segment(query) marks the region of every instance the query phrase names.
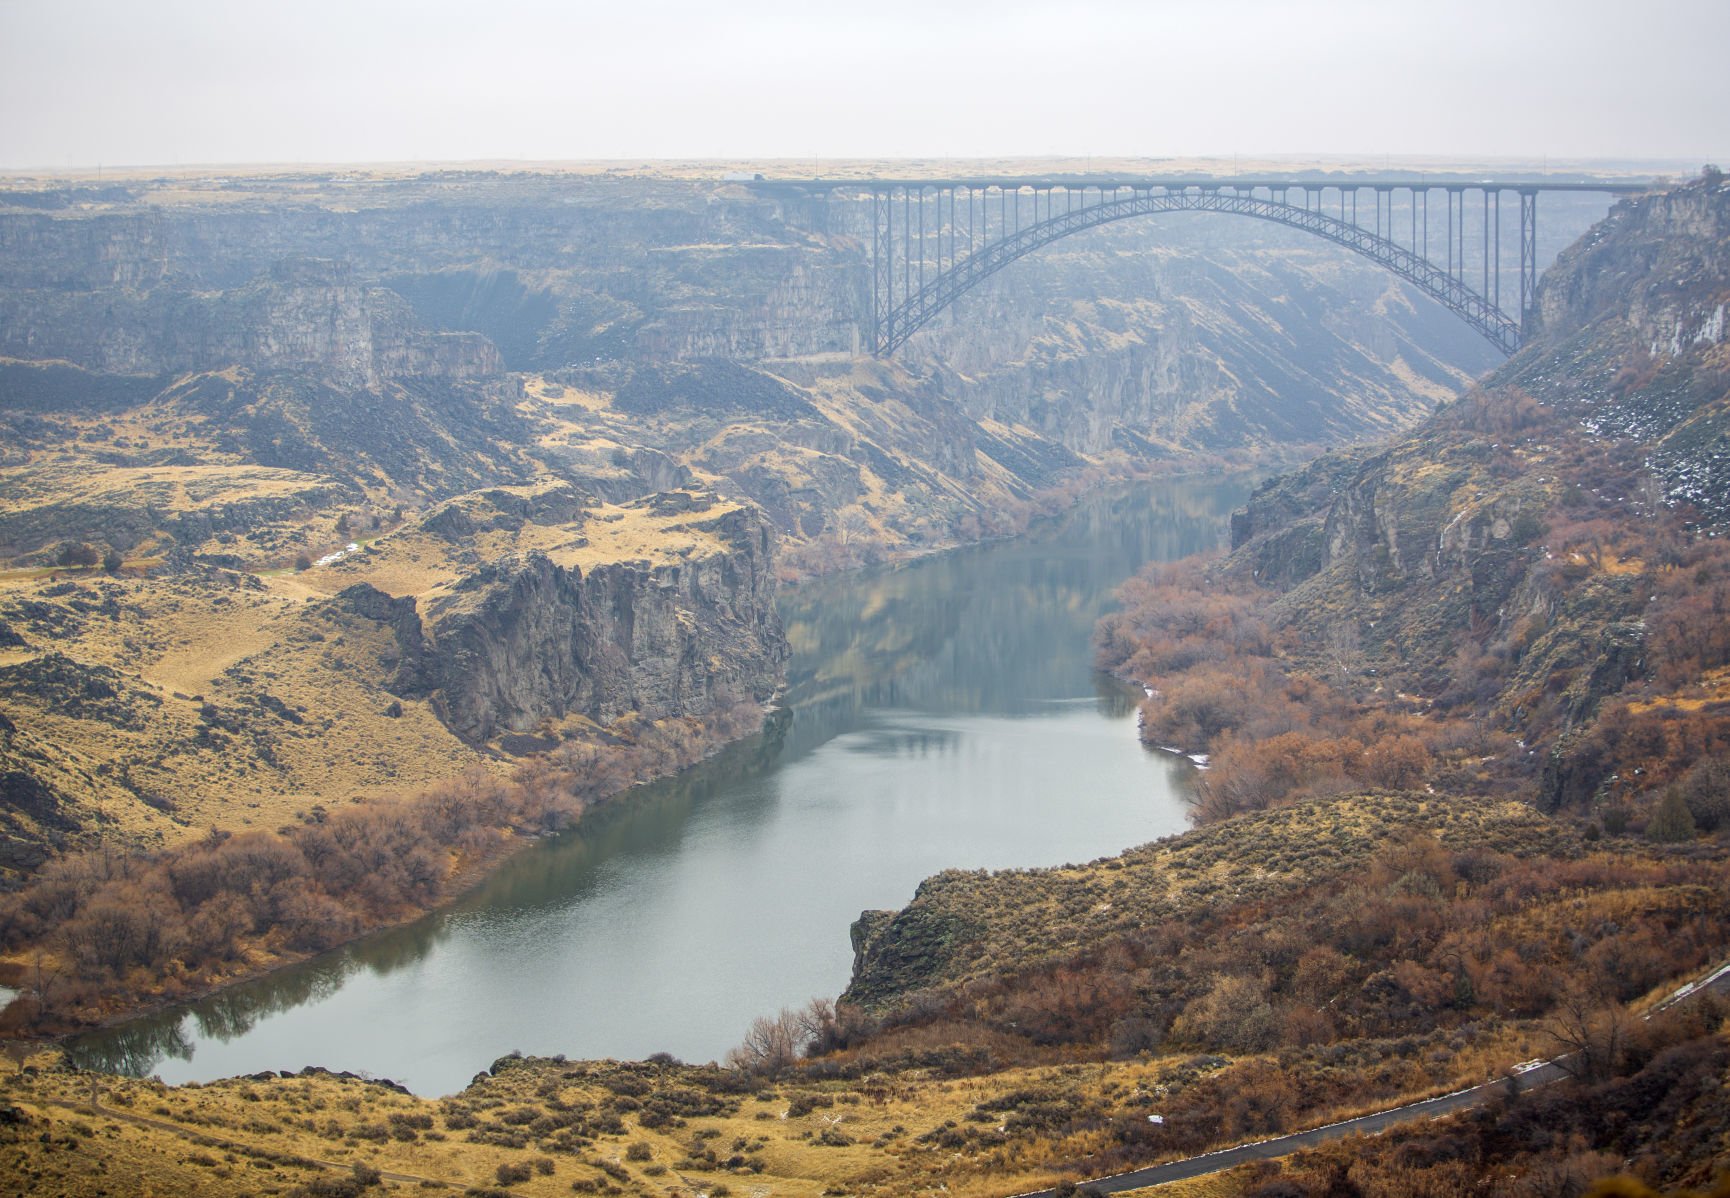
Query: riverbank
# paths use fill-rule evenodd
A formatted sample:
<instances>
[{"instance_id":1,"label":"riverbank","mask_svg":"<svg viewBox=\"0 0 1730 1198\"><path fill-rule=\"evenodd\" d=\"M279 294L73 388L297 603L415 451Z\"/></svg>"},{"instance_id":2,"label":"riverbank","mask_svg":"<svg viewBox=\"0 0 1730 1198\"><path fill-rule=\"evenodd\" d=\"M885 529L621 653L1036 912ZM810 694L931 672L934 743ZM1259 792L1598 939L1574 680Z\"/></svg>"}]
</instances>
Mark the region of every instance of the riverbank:
<instances>
[{"instance_id":1,"label":"riverbank","mask_svg":"<svg viewBox=\"0 0 1730 1198\"><path fill-rule=\"evenodd\" d=\"M7 899L3 915L14 925L55 905L72 908L63 921L0 959L0 982L21 991L0 1014L0 1038L50 1042L182 1004L312 959L321 953L415 921L461 898L525 848L646 782L677 772L762 729L767 712L743 701L705 720L668 720L637 729L614 727L612 743L567 744L526 762L508 782L472 772L450 785L397 801L338 812L277 833L218 834L188 848L133 858L76 858L54 865L37 885ZM199 908L228 894L232 907L256 901L252 926L203 929L193 914L167 904L196 898ZM406 860L423 872L381 899L379 872ZM352 903L341 905L329 882L337 863L353 868ZM115 969L120 949L183 954ZM269 887L311 887L291 895L257 892L260 868ZM208 957L188 963L189 947L205 949Z\"/></svg>"}]
</instances>

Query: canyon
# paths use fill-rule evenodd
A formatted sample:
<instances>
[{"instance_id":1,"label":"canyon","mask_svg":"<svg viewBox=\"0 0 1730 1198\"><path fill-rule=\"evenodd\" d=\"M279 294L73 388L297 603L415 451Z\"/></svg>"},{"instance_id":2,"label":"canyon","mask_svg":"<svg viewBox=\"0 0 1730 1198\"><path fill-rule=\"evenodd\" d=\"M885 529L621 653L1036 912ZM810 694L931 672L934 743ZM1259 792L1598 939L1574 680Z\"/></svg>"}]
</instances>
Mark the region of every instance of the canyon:
<instances>
[{"instance_id":1,"label":"canyon","mask_svg":"<svg viewBox=\"0 0 1730 1198\"><path fill-rule=\"evenodd\" d=\"M1285 457L1404 426L1488 361L1465 329L1374 270L1271 230L1223 231L1203 220L1097 230L992 281L890 362L854 357L865 280L858 203L781 203L736 182L611 174L432 171L137 178L102 187L16 179L0 196L0 421L6 429L0 549L13 565L0 597L6 832L0 863L17 880L57 852L102 840L145 846L178 843L220 825L271 827L323 803L405 792L464 767L492 771L573 737L606 740L618 719L700 718L718 706L773 698L786 652L773 612L773 583L1013 532L1107 478ZM115 570L59 569L80 553L111 556Z\"/></svg>"},{"instance_id":2,"label":"canyon","mask_svg":"<svg viewBox=\"0 0 1730 1198\"><path fill-rule=\"evenodd\" d=\"M33 919L83 936L33 946L37 971L89 949L130 897L256 922L244 952L283 949L299 925L265 922L280 891L204 889L263 860L275 834L322 862L405 811L503 811L435 862L455 871L471 840L515 841L582 812L530 806L629 748L621 785L652 773L705 726L738 736L778 697L800 626L780 624L776 584L1012 532L1113 478L1329 453L1259 487L1232 521L1229 556L1149 570L1099 628L1100 663L1142 686L1142 735L1212 758L1196 785L1204 827L1082 864L938 872L903 906L859 919L849 991L754 1023L726 1068L507 1055L442 1100L318 1069L182 1087L87 1075L46 1057L5 1075L8 1165L81 1185L101 1172L79 1137L128 1145L127 1176L237 1193L267 1173L309 1195L381 1180L645 1193L764 1186L796 1194L1024 1193L1509 1076L1508 1098L1472 1115L1229 1175L1199 1194L1383 1193L1596 1178L1628 1165L1653 1185L1705 1185L1725 1150L1723 1009L1662 1000L1722 962L1725 888L1723 587L1726 207L1721 175L1625 202L1561 257L1541 287L1535 336L1498 370L1465 331L1376 274L1268 231L1225 245L1206 222L1100 230L981 288L890 362L855 359L862 262L856 211L786 209L728 181L462 174L211 177L3 196L7 575L0 605L10 857L20 890L1 921L20 947ZM1564 1044L1594 1064L1558 1102L1518 1094L1518 1067ZM148 849L158 874L99 873L94 842ZM841 656L814 684L840 704L871 685ZM389 805L455 775L422 807Z\"/></svg>"}]
</instances>

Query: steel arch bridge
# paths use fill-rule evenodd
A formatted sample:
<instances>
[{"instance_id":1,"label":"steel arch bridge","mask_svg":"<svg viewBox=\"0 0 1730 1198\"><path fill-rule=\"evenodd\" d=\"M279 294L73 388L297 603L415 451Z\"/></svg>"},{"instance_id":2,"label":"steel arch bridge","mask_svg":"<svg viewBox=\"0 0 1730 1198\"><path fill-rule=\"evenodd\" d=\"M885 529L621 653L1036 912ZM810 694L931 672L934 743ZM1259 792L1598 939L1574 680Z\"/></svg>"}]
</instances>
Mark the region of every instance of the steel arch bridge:
<instances>
[{"instance_id":1,"label":"steel arch bridge","mask_svg":"<svg viewBox=\"0 0 1730 1198\"><path fill-rule=\"evenodd\" d=\"M1535 299L1537 275L1537 195L1546 192L1642 193L1650 185L1617 180L1474 182L1386 179L1355 181L1204 179L1132 179L1074 177L1035 179L757 181L754 187L774 196L826 197L833 193L869 203L871 287L870 349L886 357L958 297L1015 261L1058 239L1115 221L1167 212L1217 212L1267 221L1309 232L1368 258L1406 280L1455 313L1507 355L1518 349ZM1500 214L1504 194L1518 199L1518 224L1508 222L1518 252L1507 251ZM1431 229L1431 199L1438 195L1445 213ZM1504 290L1502 276L1505 259L1518 283ZM1373 218L1360 213L1360 203L1367 195Z\"/></svg>"}]
</instances>

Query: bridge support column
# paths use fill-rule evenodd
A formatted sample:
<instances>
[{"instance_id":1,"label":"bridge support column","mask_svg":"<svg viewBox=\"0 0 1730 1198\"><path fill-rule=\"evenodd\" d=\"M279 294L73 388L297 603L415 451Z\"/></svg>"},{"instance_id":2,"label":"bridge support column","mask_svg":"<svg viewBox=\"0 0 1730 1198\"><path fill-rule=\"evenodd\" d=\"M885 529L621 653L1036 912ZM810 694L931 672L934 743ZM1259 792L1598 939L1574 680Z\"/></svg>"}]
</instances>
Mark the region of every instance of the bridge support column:
<instances>
[{"instance_id":1,"label":"bridge support column","mask_svg":"<svg viewBox=\"0 0 1730 1198\"><path fill-rule=\"evenodd\" d=\"M871 193L871 302L870 345L873 353L879 353L884 342L883 333L884 316L886 309L883 279L886 268L886 254L882 224L883 194L873 189Z\"/></svg>"},{"instance_id":2,"label":"bridge support column","mask_svg":"<svg viewBox=\"0 0 1730 1198\"><path fill-rule=\"evenodd\" d=\"M1521 217L1520 243L1521 243L1519 320L1522 334L1530 331L1535 303L1536 282L1538 272L1536 242L1536 190L1521 189L1520 193Z\"/></svg>"}]
</instances>

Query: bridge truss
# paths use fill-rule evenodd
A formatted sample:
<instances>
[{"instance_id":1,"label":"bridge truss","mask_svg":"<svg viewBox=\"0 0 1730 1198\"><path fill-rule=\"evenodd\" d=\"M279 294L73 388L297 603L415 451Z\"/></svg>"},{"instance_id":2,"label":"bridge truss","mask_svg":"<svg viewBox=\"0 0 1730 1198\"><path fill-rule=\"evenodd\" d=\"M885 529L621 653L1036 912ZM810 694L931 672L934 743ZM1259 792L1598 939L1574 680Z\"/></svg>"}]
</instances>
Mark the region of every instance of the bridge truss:
<instances>
[{"instance_id":1,"label":"bridge truss","mask_svg":"<svg viewBox=\"0 0 1730 1198\"><path fill-rule=\"evenodd\" d=\"M869 204L871 291L870 349L886 357L968 290L1022 257L1058 239L1118 220L1170 212L1225 213L1278 223L1319 236L1369 258L1438 300L1507 355L1518 349L1535 299L1537 275L1537 196L1545 191L1641 192L1648 186L1623 182L1440 182L1384 179L1356 182L1073 178L1063 179L902 180L763 182L762 191L844 192ZM1504 195L1512 201L1506 239L1501 218ZM1504 290L1504 263L1511 278Z\"/></svg>"}]
</instances>

